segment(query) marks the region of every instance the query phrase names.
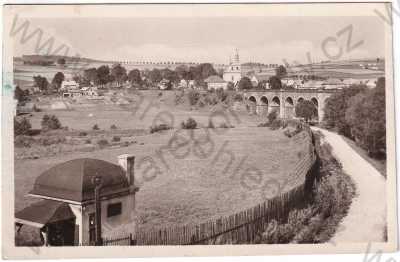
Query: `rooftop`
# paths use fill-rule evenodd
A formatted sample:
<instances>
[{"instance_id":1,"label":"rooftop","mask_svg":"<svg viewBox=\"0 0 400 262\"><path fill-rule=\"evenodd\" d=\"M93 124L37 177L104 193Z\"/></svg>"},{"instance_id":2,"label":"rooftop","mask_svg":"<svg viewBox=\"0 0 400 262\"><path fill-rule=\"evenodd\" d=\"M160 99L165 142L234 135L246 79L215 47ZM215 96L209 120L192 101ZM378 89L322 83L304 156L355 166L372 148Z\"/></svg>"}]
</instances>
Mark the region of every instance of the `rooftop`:
<instances>
[{"instance_id":1,"label":"rooftop","mask_svg":"<svg viewBox=\"0 0 400 262\"><path fill-rule=\"evenodd\" d=\"M92 180L94 176L98 176L102 178L102 183L101 196L109 195L117 193L121 193L129 190L129 184L124 170L118 165L101 160L86 158L81 158L68 161L55 166L42 173L35 181L33 189L29 194L45 197L49 197L62 200L67 200L77 202L82 202L94 199L94 187Z\"/></svg>"}]
</instances>

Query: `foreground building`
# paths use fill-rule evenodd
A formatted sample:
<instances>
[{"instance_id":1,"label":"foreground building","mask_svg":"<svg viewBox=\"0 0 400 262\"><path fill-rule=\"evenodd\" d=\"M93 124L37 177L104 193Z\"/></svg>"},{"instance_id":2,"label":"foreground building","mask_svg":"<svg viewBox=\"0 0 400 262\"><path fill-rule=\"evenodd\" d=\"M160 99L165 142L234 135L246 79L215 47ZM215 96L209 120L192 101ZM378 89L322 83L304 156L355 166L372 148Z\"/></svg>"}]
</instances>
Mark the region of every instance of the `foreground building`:
<instances>
[{"instance_id":1,"label":"foreground building","mask_svg":"<svg viewBox=\"0 0 400 262\"><path fill-rule=\"evenodd\" d=\"M108 237L117 234L133 233L135 229L134 213L135 207L135 194L137 190L134 184L134 157L130 155L121 155L118 159L119 165L96 159L83 158L71 160L57 165L44 172L36 179L33 189L28 195L42 199L37 202L16 213L15 220L17 231L24 225L35 227L40 231L43 244L56 246L65 245L95 244L96 234L100 232L101 237ZM97 200L97 207L95 201L95 189L98 190ZM100 226L96 230L96 222Z\"/></svg>"}]
</instances>

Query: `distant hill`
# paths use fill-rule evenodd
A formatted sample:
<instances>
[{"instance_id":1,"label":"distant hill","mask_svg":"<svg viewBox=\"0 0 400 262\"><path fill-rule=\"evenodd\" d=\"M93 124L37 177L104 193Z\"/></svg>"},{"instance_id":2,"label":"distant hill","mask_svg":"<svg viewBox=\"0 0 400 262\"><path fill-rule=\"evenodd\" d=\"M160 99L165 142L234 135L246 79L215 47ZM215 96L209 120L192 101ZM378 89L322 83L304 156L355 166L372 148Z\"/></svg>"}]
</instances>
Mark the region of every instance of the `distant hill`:
<instances>
[{"instance_id":1,"label":"distant hill","mask_svg":"<svg viewBox=\"0 0 400 262\"><path fill-rule=\"evenodd\" d=\"M98 60L89 58L81 57L62 56L58 55L24 55L21 57L14 57L14 62L32 63L35 64L40 63L38 64L47 63L56 63L58 59L62 58L66 60L66 63L75 63L78 61L84 63L105 62L105 61Z\"/></svg>"}]
</instances>

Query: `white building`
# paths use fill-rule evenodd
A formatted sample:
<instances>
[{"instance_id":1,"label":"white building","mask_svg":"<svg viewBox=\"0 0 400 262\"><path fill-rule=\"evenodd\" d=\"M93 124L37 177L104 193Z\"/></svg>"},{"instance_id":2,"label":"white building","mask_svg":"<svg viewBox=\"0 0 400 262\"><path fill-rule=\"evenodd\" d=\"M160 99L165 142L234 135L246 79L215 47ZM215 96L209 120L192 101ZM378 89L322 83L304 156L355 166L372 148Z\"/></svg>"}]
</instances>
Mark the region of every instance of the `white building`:
<instances>
[{"instance_id":1,"label":"white building","mask_svg":"<svg viewBox=\"0 0 400 262\"><path fill-rule=\"evenodd\" d=\"M207 89L209 90L214 89L216 90L221 88L225 90L226 90L228 86L228 82L227 82L217 75L212 75L214 76L209 76L208 78L204 80L207 84Z\"/></svg>"},{"instance_id":2,"label":"white building","mask_svg":"<svg viewBox=\"0 0 400 262\"><path fill-rule=\"evenodd\" d=\"M64 80L61 85L61 90L77 90L79 89L79 85L76 81L72 80Z\"/></svg>"},{"instance_id":3,"label":"white building","mask_svg":"<svg viewBox=\"0 0 400 262\"><path fill-rule=\"evenodd\" d=\"M223 75L223 80L227 82L231 82L236 86L242 77L242 68L240 62L238 51L236 48L236 53L233 62L231 60L229 64L225 69Z\"/></svg>"}]
</instances>

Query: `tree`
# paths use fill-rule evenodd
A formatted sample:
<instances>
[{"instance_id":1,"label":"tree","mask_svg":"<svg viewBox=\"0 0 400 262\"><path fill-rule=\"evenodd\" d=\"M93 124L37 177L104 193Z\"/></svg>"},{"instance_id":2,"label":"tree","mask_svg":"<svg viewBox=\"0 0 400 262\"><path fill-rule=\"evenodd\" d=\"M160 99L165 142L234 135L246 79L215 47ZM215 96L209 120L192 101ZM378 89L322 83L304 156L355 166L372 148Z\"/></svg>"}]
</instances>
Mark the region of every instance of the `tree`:
<instances>
[{"instance_id":1,"label":"tree","mask_svg":"<svg viewBox=\"0 0 400 262\"><path fill-rule=\"evenodd\" d=\"M280 78L276 76L271 76L268 81L271 89L282 89L282 83Z\"/></svg>"},{"instance_id":2,"label":"tree","mask_svg":"<svg viewBox=\"0 0 400 262\"><path fill-rule=\"evenodd\" d=\"M39 75L37 76L33 76L34 82L36 87L38 87L41 91L46 92L48 90L49 82L48 82L46 77L43 77Z\"/></svg>"},{"instance_id":3,"label":"tree","mask_svg":"<svg viewBox=\"0 0 400 262\"><path fill-rule=\"evenodd\" d=\"M103 65L96 69L98 84L103 85L107 84L111 80L110 75L110 70L108 66L104 65Z\"/></svg>"},{"instance_id":4,"label":"tree","mask_svg":"<svg viewBox=\"0 0 400 262\"><path fill-rule=\"evenodd\" d=\"M65 78L63 73L61 72L57 72L54 76L52 82L53 87L57 88L55 89L60 89L61 85Z\"/></svg>"},{"instance_id":5,"label":"tree","mask_svg":"<svg viewBox=\"0 0 400 262\"><path fill-rule=\"evenodd\" d=\"M316 107L313 102L312 102L308 100L304 100L296 104L295 111L297 117L301 117L303 118L308 122L315 117L316 117L318 116L318 112Z\"/></svg>"},{"instance_id":6,"label":"tree","mask_svg":"<svg viewBox=\"0 0 400 262\"><path fill-rule=\"evenodd\" d=\"M189 68L185 65L180 65L175 68L175 71L179 79L183 79L188 80L189 74Z\"/></svg>"},{"instance_id":7,"label":"tree","mask_svg":"<svg viewBox=\"0 0 400 262\"><path fill-rule=\"evenodd\" d=\"M287 75L287 71L285 67L286 66L281 65L275 69L275 75L280 78L282 78L286 76Z\"/></svg>"},{"instance_id":8,"label":"tree","mask_svg":"<svg viewBox=\"0 0 400 262\"><path fill-rule=\"evenodd\" d=\"M217 73L215 69L213 68L212 64L208 63L203 63L199 65L198 66L199 70L201 74L201 79L203 80L209 77L209 76L216 75Z\"/></svg>"},{"instance_id":9,"label":"tree","mask_svg":"<svg viewBox=\"0 0 400 262\"><path fill-rule=\"evenodd\" d=\"M31 128L31 124L28 119L24 117L19 121L14 118L14 134L15 136L20 135L28 135L30 132Z\"/></svg>"},{"instance_id":10,"label":"tree","mask_svg":"<svg viewBox=\"0 0 400 262\"><path fill-rule=\"evenodd\" d=\"M61 65L65 65L66 63L66 62L65 58L61 58L57 59L57 64Z\"/></svg>"},{"instance_id":11,"label":"tree","mask_svg":"<svg viewBox=\"0 0 400 262\"><path fill-rule=\"evenodd\" d=\"M23 90L18 86L16 86L14 94L14 97L18 102L19 103L26 101L28 97L27 92L26 92Z\"/></svg>"},{"instance_id":12,"label":"tree","mask_svg":"<svg viewBox=\"0 0 400 262\"><path fill-rule=\"evenodd\" d=\"M157 83L161 81L162 80L162 76L160 70L156 68L155 68L149 72L149 78L152 83Z\"/></svg>"},{"instance_id":13,"label":"tree","mask_svg":"<svg viewBox=\"0 0 400 262\"><path fill-rule=\"evenodd\" d=\"M348 102L350 98L356 95L361 92L365 92L368 88L364 85L353 85L348 88L342 90L334 94L328 98L325 103L324 112L324 120L327 126L331 128L337 128L339 133L348 137L351 137L351 132L349 123L345 120L345 114L348 107Z\"/></svg>"},{"instance_id":14,"label":"tree","mask_svg":"<svg viewBox=\"0 0 400 262\"><path fill-rule=\"evenodd\" d=\"M98 80L97 69L95 68L90 68L85 70L84 70L83 74L83 78L87 81L93 84L98 84L99 81Z\"/></svg>"},{"instance_id":15,"label":"tree","mask_svg":"<svg viewBox=\"0 0 400 262\"><path fill-rule=\"evenodd\" d=\"M168 80L172 83L177 83L179 81L179 77L177 73L176 72L171 70L167 68L167 69L162 70L162 74L163 78L167 79Z\"/></svg>"},{"instance_id":16,"label":"tree","mask_svg":"<svg viewBox=\"0 0 400 262\"><path fill-rule=\"evenodd\" d=\"M355 140L357 144L367 150L370 156L376 157L386 153L386 131L385 88L385 79L383 78L378 79L376 88L359 93L350 98L347 104L348 106L345 113L345 119L350 127L350 137Z\"/></svg>"},{"instance_id":17,"label":"tree","mask_svg":"<svg viewBox=\"0 0 400 262\"><path fill-rule=\"evenodd\" d=\"M238 84L238 89L243 90L251 89L253 87L251 81L248 77L242 77Z\"/></svg>"},{"instance_id":18,"label":"tree","mask_svg":"<svg viewBox=\"0 0 400 262\"><path fill-rule=\"evenodd\" d=\"M111 74L116 82L120 86L126 81L128 77L127 76L126 69L120 64L114 64L111 70ZM112 80L111 77L110 80Z\"/></svg>"},{"instance_id":19,"label":"tree","mask_svg":"<svg viewBox=\"0 0 400 262\"><path fill-rule=\"evenodd\" d=\"M42 130L46 130L44 131L51 130L60 129L62 126L58 118L54 115L47 115L47 114L43 116L41 123Z\"/></svg>"},{"instance_id":20,"label":"tree","mask_svg":"<svg viewBox=\"0 0 400 262\"><path fill-rule=\"evenodd\" d=\"M128 79L131 84L142 85L142 80L140 71L138 69L135 69L131 70L128 74Z\"/></svg>"}]
</instances>

